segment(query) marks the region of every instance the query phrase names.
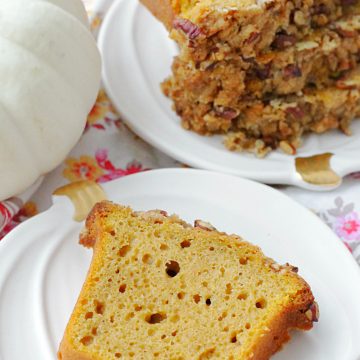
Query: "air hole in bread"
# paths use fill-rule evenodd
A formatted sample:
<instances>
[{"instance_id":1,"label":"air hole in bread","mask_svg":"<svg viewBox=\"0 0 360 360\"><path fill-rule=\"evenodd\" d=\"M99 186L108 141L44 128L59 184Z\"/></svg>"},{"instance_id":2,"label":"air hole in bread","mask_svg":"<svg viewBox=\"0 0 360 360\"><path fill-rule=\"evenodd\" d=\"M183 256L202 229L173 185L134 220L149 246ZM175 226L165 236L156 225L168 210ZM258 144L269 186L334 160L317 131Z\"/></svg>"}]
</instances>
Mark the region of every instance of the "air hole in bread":
<instances>
[{"instance_id":1,"label":"air hole in bread","mask_svg":"<svg viewBox=\"0 0 360 360\"><path fill-rule=\"evenodd\" d=\"M177 335L177 331L174 331L170 334L175 337Z\"/></svg>"},{"instance_id":2,"label":"air hole in bread","mask_svg":"<svg viewBox=\"0 0 360 360\"><path fill-rule=\"evenodd\" d=\"M161 322L167 318L166 314L162 313L153 313L155 314L151 314L147 316L146 316L145 320L150 324L157 324Z\"/></svg>"},{"instance_id":3,"label":"air hole in bread","mask_svg":"<svg viewBox=\"0 0 360 360\"><path fill-rule=\"evenodd\" d=\"M166 337L166 335L162 335L161 338L161 339L165 339Z\"/></svg>"},{"instance_id":4,"label":"air hole in bread","mask_svg":"<svg viewBox=\"0 0 360 360\"><path fill-rule=\"evenodd\" d=\"M87 336L83 337L80 341L84 346L88 346L92 344L93 342L93 337L91 336Z\"/></svg>"},{"instance_id":5,"label":"air hole in bread","mask_svg":"<svg viewBox=\"0 0 360 360\"><path fill-rule=\"evenodd\" d=\"M207 298L205 302L207 306L210 306L211 304L211 299L209 298Z\"/></svg>"},{"instance_id":6,"label":"air hole in bread","mask_svg":"<svg viewBox=\"0 0 360 360\"><path fill-rule=\"evenodd\" d=\"M194 301L196 304L200 302L201 296L199 294L195 294L193 297Z\"/></svg>"},{"instance_id":7,"label":"air hole in bread","mask_svg":"<svg viewBox=\"0 0 360 360\"><path fill-rule=\"evenodd\" d=\"M134 311L138 311L137 312L142 310L142 306L138 305L135 305L134 309L136 310Z\"/></svg>"},{"instance_id":8,"label":"air hole in bread","mask_svg":"<svg viewBox=\"0 0 360 360\"><path fill-rule=\"evenodd\" d=\"M91 332L95 337L97 334L97 327L93 327L91 331Z\"/></svg>"},{"instance_id":9,"label":"air hole in bread","mask_svg":"<svg viewBox=\"0 0 360 360\"><path fill-rule=\"evenodd\" d=\"M143 263L148 264L152 264L153 262L153 260L150 254L145 254L142 258Z\"/></svg>"},{"instance_id":10,"label":"air hole in bread","mask_svg":"<svg viewBox=\"0 0 360 360\"><path fill-rule=\"evenodd\" d=\"M93 318L93 312L87 312L85 315L85 319L89 319Z\"/></svg>"},{"instance_id":11,"label":"air hole in bread","mask_svg":"<svg viewBox=\"0 0 360 360\"><path fill-rule=\"evenodd\" d=\"M130 251L131 247L130 245L125 245L121 247L118 253L119 256L124 257L125 257L128 252Z\"/></svg>"},{"instance_id":12,"label":"air hole in bread","mask_svg":"<svg viewBox=\"0 0 360 360\"><path fill-rule=\"evenodd\" d=\"M210 247L209 249L210 251L214 251L214 247Z\"/></svg>"},{"instance_id":13,"label":"air hole in bread","mask_svg":"<svg viewBox=\"0 0 360 360\"><path fill-rule=\"evenodd\" d=\"M191 246L191 242L189 240L185 240L180 243L180 244L182 248L187 248Z\"/></svg>"},{"instance_id":14,"label":"air hole in bread","mask_svg":"<svg viewBox=\"0 0 360 360\"><path fill-rule=\"evenodd\" d=\"M182 300L185 296L185 293L183 292L179 292L177 295L178 299Z\"/></svg>"},{"instance_id":15,"label":"air hole in bread","mask_svg":"<svg viewBox=\"0 0 360 360\"><path fill-rule=\"evenodd\" d=\"M114 315L111 315L110 318L110 323L114 323Z\"/></svg>"},{"instance_id":16,"label":"air hole in bread","mask_svg":"<svg viewBox=\"0 0 360 360\"><path fill-rule=\"evenodd\" d=\"M168 248L169 247L165 244L161 244L160 246L160 250L167 250Z\"/></svg>"},{"instance_id":17,"label":"air hole in bread","mask_svg":"<svg viewBox=\"0 0 360 360\"><path fill-rule=\"evenodd\" d=\"M266 300L263 298L257 300L255 306L256 304L256 308L260 309L264 309L266 306Z\"/></svg>"},{"instance_id":18,"label":"air hole in bread","mask_svg":"<svg viewBox=\"0 0 360 360\"><path fill-rule=\"evenodd\" d=\"M98 301L99 300L94 300L95 310L96 313L102 315L104 312L105 305L103 303Z\"/></svg>"},{"instance_id":19,"label":"air hole in bread","mask_svg":"<svg viewBox=\"0 0 360 360\"><path fill-rule=\"evenodd\" d=\"M115 357L118 358L120 358L121 357L121 353L115 353Z\"/></svg>"},{"instance_id":20,"label":"air hole in bread","mask_svg":"<svg viewBox=\"0 0 360 360\"><path fill-rule=\"evenodd\" d=\"M246 300L248 296L248 294L244 292L242 293L240 293L237 297L238 300Z\"/></svg>"},{"instance_id":21,"label":"air hole in bread","mask_svg":"<svg viewBox=\"0 0 360 360\"><path fill-rule=\"evenodd\" d=\"M232 333L230 341L232 343L236 343L237 342L237 338L236 333Z\"/></svg>"},{"instance_id":22,"label":"air hole in bread","mask_svg":"<svg viewBox=\"0 0 360 360\"><path fill-rule=\"evenodd\" d=\"M246 322L245 327L248 331L251 327L251 324L250 323L247 323Z\"/></svg>"},{"instance_id":23,"label":"air hole in bread","mask_svg":"<svg viewBox=\"0 0 360 360\"><path fill-rule=\"evenodd\" d=\"M180 269L179 263L175 261L172 260L167 263L166 264L166 272L169 277L174 277L179 273Z\"/></svg>"},{"instance_id":24,"label":"air hole in bread","mask_svg":"<svg viewBox=\"0 0 360 360\"><path fill-rule=\"evenodd\" d=\"M106 228L106 232L108 232L111 236L115 236L116 234L115 230L111 228L107 229Z\"/></svg>"}]
</instances>

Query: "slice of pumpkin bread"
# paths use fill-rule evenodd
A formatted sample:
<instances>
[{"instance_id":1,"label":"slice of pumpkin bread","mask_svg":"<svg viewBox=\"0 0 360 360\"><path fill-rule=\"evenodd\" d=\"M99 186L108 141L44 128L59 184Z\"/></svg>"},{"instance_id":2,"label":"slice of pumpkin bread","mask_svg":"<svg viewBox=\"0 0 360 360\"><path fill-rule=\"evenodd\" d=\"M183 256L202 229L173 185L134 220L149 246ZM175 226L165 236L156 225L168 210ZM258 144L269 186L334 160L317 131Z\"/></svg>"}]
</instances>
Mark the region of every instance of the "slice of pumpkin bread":
<instances>
[{"instance_id":1,"label":"slice of pumpkin bread","mask_svg":"<svg viewBox=\"0 0 360 360\"><path fill-rule=\"evenodd\" d=\"M58 355L61 360L118 359L164 359L168 360L217 359L261 360L270 358L289 338L288 330L292 328L308 330L318 318L317 306L308 284L296 274L297 269L289 265L281 266L263 255L260 249L244 241L240 237L218 232L210 224L197 220L193 228L174 215L169 217L165 211L134 212L130 208L105 202L96 205L86 221L86 227L81 236L81 243L94 249L93 259L84 285L64 335Z\"/></svg>"}]
</instances>

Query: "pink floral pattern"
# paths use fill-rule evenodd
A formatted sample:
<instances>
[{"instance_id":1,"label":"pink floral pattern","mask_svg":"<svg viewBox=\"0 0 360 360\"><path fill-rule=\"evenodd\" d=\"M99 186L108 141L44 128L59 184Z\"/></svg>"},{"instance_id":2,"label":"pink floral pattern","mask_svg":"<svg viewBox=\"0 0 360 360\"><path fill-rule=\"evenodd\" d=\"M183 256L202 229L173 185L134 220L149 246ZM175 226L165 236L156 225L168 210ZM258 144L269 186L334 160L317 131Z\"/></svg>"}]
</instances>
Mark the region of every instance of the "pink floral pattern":
<instances>
[{"instance_id":1,"label":"pink floral pattern","mask_svg":"<svg viewBox=\"0 0 360 360\"><path fill-rule=\"evenodd\" d=\"M143 171L150 170L144 167L141 163L135 160L127 164L126 168L116 167L114 165L109 159L108 154L108 149L99 149L95 155L97 162L100 167L106 174L99 177L97 180L100 183L102 183L120 178L124 176L134 174Z\"/></svg>"},{"instance_id":2,"label":"pink floral pattern","mask_svg":"<svg viewBox=\"0 0 360 360\"><path fill-rule=\"evenodd\" d=\"M360 220L359 216L357 212L354 211L346 215L336 218L334 225L334 229L338 236L345 241L360 241Z\"/></svg>"}]
</instances>

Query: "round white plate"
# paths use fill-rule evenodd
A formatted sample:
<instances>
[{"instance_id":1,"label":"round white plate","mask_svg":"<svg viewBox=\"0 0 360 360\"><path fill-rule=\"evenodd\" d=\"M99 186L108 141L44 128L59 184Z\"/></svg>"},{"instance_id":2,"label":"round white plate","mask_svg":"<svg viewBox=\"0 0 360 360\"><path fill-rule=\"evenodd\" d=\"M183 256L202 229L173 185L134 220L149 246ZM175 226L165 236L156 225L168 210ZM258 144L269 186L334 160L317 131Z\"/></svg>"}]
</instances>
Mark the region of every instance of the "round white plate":
<instances>
[{"instance_id":1,"label":"round white plate","mask_svg":"<svg viewBox=\"0 0 360 360\"><path fill-rule=\"evenodd\" d=\"M179 215L190 222L197 218L208 220L220 230L238 234L261 247L267 255L282 263L289 262L300 267L300 273L310 284L320 307L320 320L310 332L295 332L292 340L273 359L280 360L360 360L360 270L348 251L327 226L322 223L315 215L279 192L269 187L233 176L199 170L173 169L151 171L126 177L104 185L104 189L110 200L131 206L138 210L160 208ZM0 243L0 360L21 360L25 359L48 360L55 359L56 351L87 272L92 252L78 245L78 235L83 225L72 220L74 209L67 197L54 197L54 204L49 210L19 226Z\"/></svg>"},{"instance_id":2,"label":"round white plate","mask_svg":"<svg viewBox=\"0 0 360 360\"><path fill-rule=\"evenodd\" d=\"M115 106L132 129L147 141L172 157L195 167L229 173L267 183L290 184L321 190L327 188L310 186L304 182L296 171L294 158L277 150L264 159L259 159L251 154L230 152L222 145L222 136L204 137L183 129L180 124L180 120L172 110L170 101L161 92L160 83L169 75L173 56L177 53L176 45L168 36L167 32L161 23L154 18L137 0L116 0L108 12L99 35L99 45L103 60L103 78L106 90ZM360 121L355 121L352 128L354 133L353 137L348 137L337 131L320 136L311 135L306 137L304 144L300 149L297 156L307 156L329 152L334 153L332 164L335 171L341 176L360 169L359 153L360 149Z\"/></svg>"}]
</instances>

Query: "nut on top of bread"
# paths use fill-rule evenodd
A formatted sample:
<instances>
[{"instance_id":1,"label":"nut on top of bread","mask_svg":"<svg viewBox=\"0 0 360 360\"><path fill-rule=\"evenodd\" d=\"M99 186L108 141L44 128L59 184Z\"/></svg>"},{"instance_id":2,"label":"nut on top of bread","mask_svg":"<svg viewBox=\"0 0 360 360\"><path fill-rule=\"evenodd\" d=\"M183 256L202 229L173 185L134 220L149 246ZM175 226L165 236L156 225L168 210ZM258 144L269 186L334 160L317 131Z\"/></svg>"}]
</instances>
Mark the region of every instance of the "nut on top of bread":
<instances>
[{"instance_id":1,"label":"nut on top of bread","mask_svg":"<svg viewBox=\"0 0 360 360\"><path fill-rule=\"evenodd\" d=\"M318 318L318 309L309 286L297 273L297 268L289 265L281 266L263 255L259 248L243 241L240 237L219 232L206 222L197 219L194 228L174 215L170 216L163 211L134 212L131 208L107 202L102 202L96 205L87 219L85 228L81 235L80 242L87 247L93 247L94 254L87 277L65 332L57 358L64 360L153 359L179 360L206 359L268 360L289 338L288 330L293 328L309 330Z\"/></svg>"}]
</instances>

